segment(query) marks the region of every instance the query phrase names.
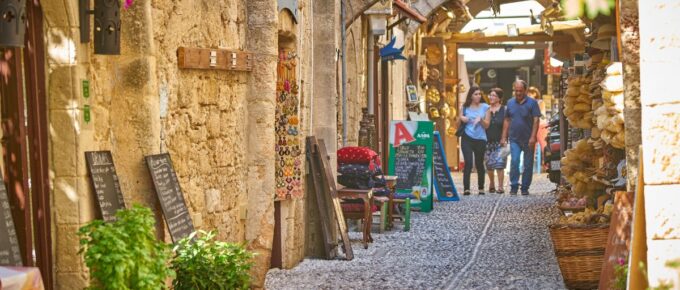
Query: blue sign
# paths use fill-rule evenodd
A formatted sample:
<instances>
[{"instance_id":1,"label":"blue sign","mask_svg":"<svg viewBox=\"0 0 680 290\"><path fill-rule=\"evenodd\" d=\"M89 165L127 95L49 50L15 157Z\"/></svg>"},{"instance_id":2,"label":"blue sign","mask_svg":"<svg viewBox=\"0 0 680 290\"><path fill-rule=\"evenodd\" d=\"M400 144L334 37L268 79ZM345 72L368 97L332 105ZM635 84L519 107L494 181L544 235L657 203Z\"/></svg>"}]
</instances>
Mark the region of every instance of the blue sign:
<instances>
[{"instance_id":1,"label":"blue sign","mask_svg":"<svg viewBox=\"0 0 680 290\"><path fill-rule=\"evenodd\" d=\"M402 54L404 47L399 48L395 48L394 46L396 42L396 37L392 37L391 41L384 47L380 49L380 56L383 61L395 60L396 59L406 60L406 59Z\"/></svg>"},{"instance_id":2,"label":"blue sign","mask_svg":"<svg viewBox=\"0 0 680 290\"><path fill-rule=\"evenodd\" d=\"M437 196L439 201L458 201L460 198L453 181L451 175L446 158L446 156L439 132L435 131L433 141L433 159L434 183Z\"/></svg>"}]
</instances>

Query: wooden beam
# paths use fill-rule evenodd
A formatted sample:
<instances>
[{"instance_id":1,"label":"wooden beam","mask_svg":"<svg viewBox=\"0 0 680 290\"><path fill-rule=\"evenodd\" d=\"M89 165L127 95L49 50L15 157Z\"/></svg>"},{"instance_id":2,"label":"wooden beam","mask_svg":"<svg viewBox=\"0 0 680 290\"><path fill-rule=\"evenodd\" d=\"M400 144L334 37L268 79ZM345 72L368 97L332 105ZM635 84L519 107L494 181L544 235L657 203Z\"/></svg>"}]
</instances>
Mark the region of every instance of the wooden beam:
<instances>
[{"instance_id":1,"label":"wooden beam","mask_svg":"<svg viewBox=\"0 0 680 290\"><path fill-rule=\"evenodd\" d=\"M460 48L486 49L499 48L505 48L509 46L515 49L543 49L548 47L547 43L522 44L513 44L491 43L461 43L457 46Z\"/></svg>"},{"instance_id":2,"label":"wooden beam","mask_svg":"<svg viewBox=\"0 0 680 290\"><path fill-rule=\"evenodd\" d=\"M558 34L551 36L544 34L537 34L533 35L526 35L514 37L503 36L481 37L472 38L466 37L461 38L456 35L454 35L446 40L447 43L451 42L456 43L484 43L507 42L527 42L531 41L536 42L559 41L573 41L573 37L566 35Z\"/></svg>"},{"instance_id":3,"label":"wooden beam","mask_svg":"<svg viewBox=\"0 0 680 290\"><path fill-rule=\"evenodd\" d=\"M448 33L448 35L441 35L446 38L467 39L473 39L493 37L507 37L508 35L507 30L499 30L501 31L489 32L479 32L457 33ZM568 21L556 21L552 22L553 32L571 30L584 29L586 24L579 20L570 20ZM540 34L545 34L543 29L540 24L536 24L523 27L518 27L518 32L519 36L526 36Z\"/></svg>"}]
</instances>

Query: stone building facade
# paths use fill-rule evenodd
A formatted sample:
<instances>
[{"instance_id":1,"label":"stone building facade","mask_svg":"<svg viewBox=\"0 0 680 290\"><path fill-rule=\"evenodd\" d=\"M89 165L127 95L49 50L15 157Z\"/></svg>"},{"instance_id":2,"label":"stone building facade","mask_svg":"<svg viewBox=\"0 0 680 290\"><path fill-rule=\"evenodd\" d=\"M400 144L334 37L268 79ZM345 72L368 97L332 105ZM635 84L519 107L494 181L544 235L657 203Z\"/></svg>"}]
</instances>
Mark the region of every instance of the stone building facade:
<instances>
[{"instance_id":1,"label":"stone building facade","mask_svg":"<svg viewBox=\"0 0 680 290\"><path fill-rule=\"evenodd\" d=\"M253 274L256 287L261 287L270 264L274 232L274 185L276 80L278 53L282 46L296 50L299 58L301 138L311 135L334 141L337 135L338 71L336 48L339 44L339 1L298 1L297 19L292 12L278 9L277 0L161 1L139 0L122 13L121 55L115 56L94 55L91 43L80 44L77 1L46 0L42 2L45 20L50 134L49 143L53 217L53 241L55 284L58 289L81 289L88 284L86 267L78 254L77 229L96 217L95 198L90 186L84 156L85 151L111 150L127 204L139 203L152 208L156 214L159 236L169 241L161 211L143 160L144 156L164 152L170 153L196 229L219 230L219 240L246 243L257 255ZM252 72L211 71L178 69L177 47L221 48L250 51L254 56ZM304 199L280 201L282 236L283 267L294 267L304 256ZM83 79L89 81L91 93L89 100L82 98ZM83 120L83 105L90 105L92 121L88 123ZM336 152L336 142L327 142L328 152ZM362 106L356 97L350 107Z\"/></svg>"},{"instance_id":2,"label":"stone building facade","mask_svg":"<svg viewBox=\"0 0 680 290\"><path fill-rule=\"evenodd\" d=\"M97 217L96 197L92 191L85 160L85 151L111 150L126 204L141 204L151 208L156 216L158 237L171 242L143 156L166 152L170 154L194 225L197 229L218 231L220 240L246 243L249 249L257 253L252 273L255 287L261 287L270 265L275 236L275 207L279 211L282 268L292 268L305 257L305 198L275 201L275 123L277 64L280 48L296 51L300 106L300 139L313 135L324 140L334 165L336 149L342 146L339 136L343 125L348 127L348 145L356 145L362 108L366 106L367 21L358 18L348 30L347 55L348 77L348 124L341 124L340 73L340 0L298 0L296 11L279 9L277 0L218 0L214 1L166 0L136 0L129 9L122 9L121 55L95 55L92 43L81 43L77 1L41 0L44 25L46 88L48 100L50 194L54 285L59 289L82 289L88 285L87 269L79 253L78 228ZM177 59L178 47L218 48L253 52L253 68L251 72L179 69ZM391 87L388 91L392 118L405 119L404 93L406 62L394 62L388 66ZM89 83L90 98L84 98L84 82ZM85 121L85 106L90 108L90 121Z\"/></svg>"}]
</instances>

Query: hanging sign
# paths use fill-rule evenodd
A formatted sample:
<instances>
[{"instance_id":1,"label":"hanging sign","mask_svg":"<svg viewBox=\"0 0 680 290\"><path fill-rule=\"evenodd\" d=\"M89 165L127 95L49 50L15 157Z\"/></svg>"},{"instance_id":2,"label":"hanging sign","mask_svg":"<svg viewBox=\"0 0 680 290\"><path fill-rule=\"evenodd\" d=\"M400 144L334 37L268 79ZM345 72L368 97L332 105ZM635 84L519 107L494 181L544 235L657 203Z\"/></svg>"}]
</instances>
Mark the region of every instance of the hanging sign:
<instances>
[{"instance_id":1,"label":"hanging sign","mask_svg":"<svg viewBox=\"0 0 680 290\"><path fill-rule=\"evenodd\" d=\"M440 133L436 131L434 132L433 151L433 161L434 177L433 182L437 193L438 201L456 201L460 200L456 187L451 176L443 146Z\"/></svg>"},{"instance_id":2,"label":"hanging sign","mask_svg":"<svg viewBox=\"0 0 680 290\"><path fill-rule=\"evenodd\" d=\"M547 75L561 75L562 70L562 66L557 66L555 67L551 65L550 60L551 56L548 48L547 48L545 49L544 50L544 73Z\"/></svg>"},{"instance_id":3,"label":"hanging sign","mask_svg":"<svg viewBox=\"0 0 680 290\"><path fill-rule=\"evenodd\" d=\"M0 182L0 265L22 266L22 261L16 230L11 211L6 188L4 182Z\"/></svg>"},{"instance_id":4,"label":"hanging sign","mask_svg":"<svg viewBox=\"0 0 680 290\"><path fill-rule=\"evenodd\" d=\"M398 60L396 59L405 60L407 59L402 55L403 49L404 51L404 46L397 48L395 47L396 41L396 36L392 37L390 42L384 47L379 50L382 61Z\"/></svg>"},{"instance_id":5,"label":"hanging sign","mask_svg":"<svg viewBox=\"0 0 680 290\"><path fill-rule=\"evenodd\" d=\"M424 212L430 212L433 206L432 189L432 147L433 123L429 121L391 121L389 131L389 173L398 177L396 188L397 193L409 193L418 192L417 198L421 200L420 210Z\"/></svg>"}]
</instances>

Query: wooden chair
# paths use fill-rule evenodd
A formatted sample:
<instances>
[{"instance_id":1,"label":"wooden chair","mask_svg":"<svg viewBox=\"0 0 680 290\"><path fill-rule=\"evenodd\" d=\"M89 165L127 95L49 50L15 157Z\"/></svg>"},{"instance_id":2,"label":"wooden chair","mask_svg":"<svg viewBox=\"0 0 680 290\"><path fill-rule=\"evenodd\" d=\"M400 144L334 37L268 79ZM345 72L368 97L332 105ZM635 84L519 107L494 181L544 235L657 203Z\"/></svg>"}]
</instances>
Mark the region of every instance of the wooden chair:
<instances>
[{"instance_id":1,"label":"wooden chair","mask_svg":"<svg viewBox=\"0 0 680 290\"><path fill-rule=\"evenodd\" d=\"M398 176L384 176L386 183L387 188L389 188L391 192L390 194L388 206L388 212L386 216L387 220L385 223L388 229L392 229L394 220L398 220L403 221L404 225L404 231L410 231L411 198L399 198L395 196L396 192L395 192Z\"/></svg>"},{"instance_id":2,"label":"wooden chair","mask_svg":"<svg viewBox=\"0 0 680 290\"><path fill-rule=\"evenodd\" d=\"M362 234L363 232L363 237L362 241L365 249L368 249L368 243L374 242L371 235L372 219L372 213L374 212L373 191L370 189L361 189L339 188L337 190L337 194L340 199L347 200L359 200L363 201L355 207L348 207L347 203L343 203L343 214L346 219L355 219L362 220L363 227Z\"/></svg>"}]
</instances>

